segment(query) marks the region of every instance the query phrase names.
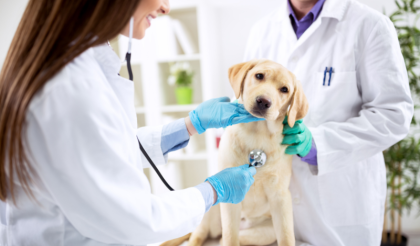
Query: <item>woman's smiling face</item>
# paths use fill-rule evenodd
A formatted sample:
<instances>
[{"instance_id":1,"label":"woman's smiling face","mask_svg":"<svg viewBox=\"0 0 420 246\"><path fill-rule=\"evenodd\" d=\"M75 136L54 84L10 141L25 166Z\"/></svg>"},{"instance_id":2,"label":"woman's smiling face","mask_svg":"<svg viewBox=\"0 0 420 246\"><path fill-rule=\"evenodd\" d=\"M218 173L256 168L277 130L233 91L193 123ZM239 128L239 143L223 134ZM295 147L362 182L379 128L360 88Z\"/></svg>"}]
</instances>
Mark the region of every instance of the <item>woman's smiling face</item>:
<instances>
[{"instance_id":1,"label":"woman's smiling face","mask_svg":"<svg viewBox=\"0 0 420 246\"><path fill-rule=\"evenodd\" d=\"M168 14L170 10L169 0L141 0L133 16L134 20L133 25L133 38L138 39L142 39L144 36L147 28L149 28L151 24L151 20L157 17L158 14ZM124 30L120 33L125 36L128 36L129 32L129 24L128 22Z\"/></svg>"}]
</instances>

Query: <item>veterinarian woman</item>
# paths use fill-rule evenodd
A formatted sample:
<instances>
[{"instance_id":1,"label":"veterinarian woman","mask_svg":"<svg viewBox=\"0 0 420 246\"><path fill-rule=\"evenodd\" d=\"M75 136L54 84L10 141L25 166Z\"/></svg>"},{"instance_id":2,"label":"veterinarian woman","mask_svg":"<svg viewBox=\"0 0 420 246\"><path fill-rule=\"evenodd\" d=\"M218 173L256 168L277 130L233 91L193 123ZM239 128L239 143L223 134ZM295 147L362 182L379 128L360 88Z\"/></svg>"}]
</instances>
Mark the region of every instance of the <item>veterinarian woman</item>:
<instances>
[{"instance_id":1,"label":"veterinarian woman","mask_svg":"<svg viewBox=\"0 0 420 246\"><path fill-rule=\"evenodd\" d=\"M295 144L287 148L286 153L294 155L293 164L293 176L290 187L293 201L294 225L297 245L372 246L380 246L386 191L386 175L382 151L402 139L407 135L413 114L413 104L410 94L406 70L394 26L386 16L356 1L348 0L281 0L281 7L257 23L253 28L250 35L245 60L256 58L267 58L278 62L294 73L301 82L309 103L309 112L302 122L297 124L291 129L286 124L284 130L285 137L283 144Z\"/></svg>"},{"instance_id":2,"label":"veterinarian woman","mask_svg":"<svg viewBox=\"0 0 420 246\"><path fill-rule=\"evenodd\" d=\"M238 203L243 199L253 181L256 168L247 165L226 170L209 178L207 182L192 188L171 192L158 196L151 194L149 184L141 169L148 163L140 153L136 134L152 159L158 164L165 164L166 154L187 144L191 134L213 128L257 120L241 107L227 102L228 98L214 99L203 103L186 118L165 126L136 129L133 83L118 76L121 61L107 44L108 40L119 34L129 34L129 18L134 17L134 37L141 39L153 18L159 13L169 13L169 6L167 0L120 0L116 1L88 0L30 0L9 50L0 78L0 209L1 228L0 233L1 245L16 246L67 246L131 245L143 245L183 236L195 228L211 205L221 202Z\"/></svg>"}]
</instances>

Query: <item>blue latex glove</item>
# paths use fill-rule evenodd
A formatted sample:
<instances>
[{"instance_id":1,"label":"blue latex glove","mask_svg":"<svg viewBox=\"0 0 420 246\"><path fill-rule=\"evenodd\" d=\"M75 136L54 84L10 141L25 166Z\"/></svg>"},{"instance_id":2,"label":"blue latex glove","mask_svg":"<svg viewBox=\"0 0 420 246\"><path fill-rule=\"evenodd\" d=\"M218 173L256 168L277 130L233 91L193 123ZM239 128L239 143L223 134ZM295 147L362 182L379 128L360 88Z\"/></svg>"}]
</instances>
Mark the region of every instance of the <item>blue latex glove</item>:
<instances>
[{"instance_id":1,"label":"blue latex glove","mask_svg":"<svg viewBox=\"0 0 420 246\"><path fill-rule=\"evenodd\" d=\"M193 125L199 134L203 133L209 128L218 128L225 127L236 124L241 123L246 123L255 121L266 120L264 119L255 117L245 110L244 105L235 103L230 103L230 99L227 97L222 97L209 100L202 103L194 110L189 113L190 119Z\"/></svg>"},{"instance_id":2,"label":"blue latex glove","mask_svg":"<svg viewBox=\"0 0 420 246\"><path fill-rule=\"evenodd\" d=\"M218 173L206 179L213 187L217 194L217 200L214 206L220 202L225 203L231 203L236 204L241 202L244 198L250 187L254 182L253 176L256 174L256 170L254 166L249 167L249 163L244 165L225 169Z\"/></svg>"},{"instance_id":3,"label":"blue latex glove","mask_svg":"<svg viewBox=\"0 0 420 246\"><path fill-rule=\"evenodd\" d=\"M284 136L283 140L281 144L290 145L286 149L285 153L291 155L297 154L301 157L305 157L310 151L312 146L312 135L309 129L303 124L302 120L297 120L292 128L288 125L286 116L283 122L284 126L283 131Z\"/></svg>"}]
</instances>

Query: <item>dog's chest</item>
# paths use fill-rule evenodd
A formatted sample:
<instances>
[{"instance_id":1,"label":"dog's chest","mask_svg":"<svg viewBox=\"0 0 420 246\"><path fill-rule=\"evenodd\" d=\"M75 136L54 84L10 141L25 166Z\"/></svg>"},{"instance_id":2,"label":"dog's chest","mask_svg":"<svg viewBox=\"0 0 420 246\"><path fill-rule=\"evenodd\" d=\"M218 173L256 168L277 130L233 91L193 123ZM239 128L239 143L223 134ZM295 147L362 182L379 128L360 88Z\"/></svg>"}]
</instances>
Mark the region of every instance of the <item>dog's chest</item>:
<instances>
[{"instance_id":1,"label":"dog's chest","mask_svg":"<svg viewBox=\"0 0 420 246\"><path fill-rule=\"evenodd\" d=\"M270 212L270 208L267 196L264 190L263 183L262 179L256 179L254 183L247 194L245 198L242 202L241 214L241 218L246 221L250 224L257 223L261 222L262 219L271 217Z\"/></svg>"},{"instance_id":2,"label":"dog's chest","mask_svg":"<svg viewBox=\"0 0 420 246\"><path fill-rule=\"evenodd\" d=\"M270 193L282 188L283 186L288 187L288 183L291 178L287 177L291 172L291 158L284 156L284 158L268 159L266 163L263 167L257 168L257 173L254 177L255 182L254 182L242 203L241 217L251 223L259 223L263 220L271 217L270 208L268 198ZM280 148L280 151L284 150L284 148Z\"/></svg>"},{"instance_id":3,"label":"dog's chest","mask_svg":"<svg viewBox=\"0 0 420 246\"><path fill-rule=\"evenodd\" d=\"M257 173L254 177L255 181L246 196L242 204L241 216L249 227L271 217L269 204L266 192L280 188L279 186L284 186L288 187L288 182L289 178L285 178L285 182L272 182L267 180L283 180L282 173L290 175L291 171L291 157L284 154L286 146L280 145L283 137L280 130L277 134L270 134L265 128L250 131L239 126L227 130L230 148L233 152L234 160L238 163L235 165L242 165L249 162L248 157L249 152L254 149L261 149L267 154L267 160L265 165L257 169Z\"/></svg>"},{"instance_id":4,"label":"dog's chest","mask_svg":"<svg viewBox=\"0 0 420 246\"><path fill-rule=\"evenodd\" d=\"M267 165L275 165L281 157L281 154L284 153L284 148L281 144L283 137L281 129L276 133L272 134L269 132L266 125L261 122L256 122L254 124L249 122L245 128L242 124L233 126L228 128L224 136L227 136L227 146L225 147L231 151L230 155L233 155L237 161L239 161L241 165L249 162L248 155L253 150L263 150L267 156ZM222 142L226 139L222 138ZM250 127L249 125L253 126L255 127ZM221 146L223 149L225 146Z\"/></svg>"}]
</instances>

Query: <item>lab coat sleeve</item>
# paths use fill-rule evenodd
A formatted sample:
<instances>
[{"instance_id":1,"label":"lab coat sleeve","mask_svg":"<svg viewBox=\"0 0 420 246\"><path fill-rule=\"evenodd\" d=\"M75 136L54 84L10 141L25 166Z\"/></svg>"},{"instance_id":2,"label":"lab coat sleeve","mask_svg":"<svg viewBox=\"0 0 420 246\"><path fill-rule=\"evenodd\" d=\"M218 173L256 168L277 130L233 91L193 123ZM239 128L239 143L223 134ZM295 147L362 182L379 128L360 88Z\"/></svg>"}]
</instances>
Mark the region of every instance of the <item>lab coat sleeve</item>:
<instances>
[{"instance_id":1,"label":"lab coat sleeve","mask_svg":"<svg viewBox=\"0 0 420 246\"><path fill-rule=\"evenodd\" d=\"M35 105L31 105L31 109L28 113L28 142L31 159L36 171L37 175L69 222L85 237L107 244L141 245L159 242L179 237L193 231L202 219L205 209L204 198L198 188L193 188L165 193L161 195L152 195L147 179L141 169L135 168L140 156L137 140L130 123L125 122L121 107L115 107L116 102L111 91L105 89L91 88L82 81L73 82L73 89L63 86L56 88L45 98ZM154 158L161 158L159 128L145 128L140 131L151 130L142 140Z\"/></svg>"},{"instance_id":2,"label":"lab coat sleeve","mask_svg":"<svg viewBox=\"0 0 420 246\"><path fill-rule=\"evenodd\" d=\"M356 64L357 81L362 100L362 106L358 116L343 122L328 122L315 127L309 127L317 146L319 175L335 171L363 160L381 152L405 137L409 131L410 124L413 114L413 103L410 93L408 82L407 73L394 26L387 17L382 17L377 23L363 44L364 48Z\"/></svg>"},{"instance_id":3,"label":"lab coat sleeve","mask_svg":"<svg viewBox=\"0 0 420 246\"><path fill-rule=\"evenodd\" d=\"M142 127L137 130L137 136L148 154L154 162L155 166L156 165L166 164L169 152L175 151L179 149L183 148L187 146L190 138L185 124L185 120L183 118L167 124L162 127ZM152 167L148 161L142 153L142 167L147 168ZM160 145L160 150L156 148Z\"/></svg>"},{"instance_id":4,"label":"lab coat sleeve","mask_svg":"<svg viewBox=\"0 0 420 246\"><path fill-rule=\"evenodd\" d=\"M137 136L144 149L152 160L155 165L162 165L166 164L167 160L167 155L164 155L161 148L161 144L162 126L148 126L146 127L142 127L137 129ZM147 168L152 167L148 161L145 156L141 152L141 161L143 168Z\"/></svg>"},{"instance_id":5,"label":"lab coat sleeve","mask_svg":"<svg viewBox=\"0 0 420 246\"><path fill-rule=\"evenodd\" d=\"M189 142L190 138L186 125L185 121L185 117L177 120L170 123L164 125L162 129L161 144L161 148L163 153L165 154L178 150L187 146Z\"/></svg>"}]
</instances>

